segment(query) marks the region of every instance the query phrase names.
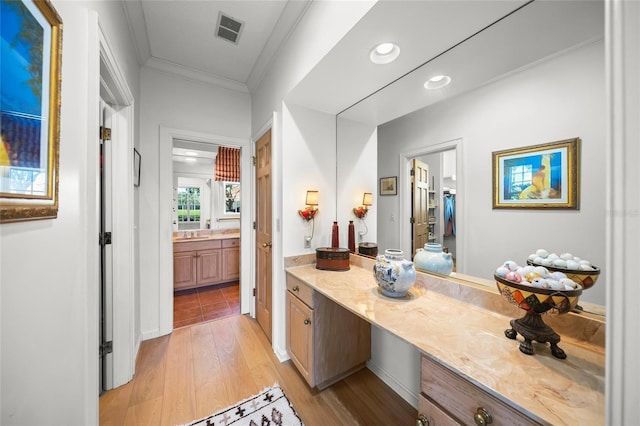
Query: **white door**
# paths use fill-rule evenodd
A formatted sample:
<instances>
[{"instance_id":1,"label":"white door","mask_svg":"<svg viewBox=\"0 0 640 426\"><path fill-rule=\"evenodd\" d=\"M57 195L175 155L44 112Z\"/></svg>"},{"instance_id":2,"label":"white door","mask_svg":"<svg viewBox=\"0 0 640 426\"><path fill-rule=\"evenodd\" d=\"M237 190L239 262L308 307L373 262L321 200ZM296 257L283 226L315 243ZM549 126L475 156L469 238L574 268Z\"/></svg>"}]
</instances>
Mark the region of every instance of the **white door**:
<instances>
[{"instance_id":1,"label":"white door","mask_svg":"<svg viewBox=\"0 0 640 426\"><path fill-rule=\"evenodd\" d=\"M113 354L112 350L113 334L113 247L111 243L111 236L113 220L112 209L113 175L112 171L113 163L111 134L112 120L115 111L101 99L100 106L100 124L101 128L100 141L100 174L98 195L100 207L100 233L98 237L100 246L100 316L99 320L100 326L100 349L99 353L100 371L100 393L113 388Z\"/></svg>"}]
</instances>

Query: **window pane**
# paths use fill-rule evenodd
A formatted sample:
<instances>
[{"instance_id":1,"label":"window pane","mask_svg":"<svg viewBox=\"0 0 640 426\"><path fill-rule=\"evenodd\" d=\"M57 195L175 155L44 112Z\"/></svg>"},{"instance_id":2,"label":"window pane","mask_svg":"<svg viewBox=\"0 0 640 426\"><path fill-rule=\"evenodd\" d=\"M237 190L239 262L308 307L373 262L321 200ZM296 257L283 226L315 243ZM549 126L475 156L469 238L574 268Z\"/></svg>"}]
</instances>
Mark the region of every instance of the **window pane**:
<instances>
[{"instance_id":1,"label":"window pane","mask_svg":"<svg viewBox=\"0 0 640 426\"><path fill-rule=\"evenodd\" d=\"M234 213L240 213L240 184L235 182L225 182L224 185L225 202L224 211L225 214Z\"/></svg>"}]
</instances>

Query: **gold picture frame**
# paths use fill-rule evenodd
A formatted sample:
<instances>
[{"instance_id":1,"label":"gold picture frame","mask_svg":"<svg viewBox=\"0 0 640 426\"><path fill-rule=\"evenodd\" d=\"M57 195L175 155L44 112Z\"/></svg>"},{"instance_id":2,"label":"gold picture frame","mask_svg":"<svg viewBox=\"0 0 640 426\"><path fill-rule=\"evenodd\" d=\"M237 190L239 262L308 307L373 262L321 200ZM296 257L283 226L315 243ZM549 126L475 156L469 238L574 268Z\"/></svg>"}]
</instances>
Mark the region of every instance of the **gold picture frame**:
<instances>
[{"instance_id":1,"label":"gold picture frame","mask_svg":"<svg viewBox=\"0 0 640 426\"><path fill-rule=\"evenodd\" d=\"M390 177L386 177L380 178L380 187L379 191L381 196L393 195L397 195L397 176L392 176Z\"/></svg>"},{"instance_id":2,"label":"gold picture frame","mask_svg":"<svg viewBox=\"0 0 640 426\"><path fill-rule=\"evenodd\" d=\"M520 148L493 152L493 209L579 209L580 157L580 137Z\"/></svg>"},{"instance_id":3,"label":"gold picture frame","mask_svg":"<svg viewBox=\"0 0 640 426\"><path fill-rule=\"evenodd\" d=\"M62 20L49 0L35 0L31 2L19 1L2 2L3 25L2 30L3 45L2 55L3 69L9 66L12 70L2 77L2 103L0 111L2 124L0 148L0 223L57 218L58 208L61 84L62 36Z\"/></svg>"}]
</instances>

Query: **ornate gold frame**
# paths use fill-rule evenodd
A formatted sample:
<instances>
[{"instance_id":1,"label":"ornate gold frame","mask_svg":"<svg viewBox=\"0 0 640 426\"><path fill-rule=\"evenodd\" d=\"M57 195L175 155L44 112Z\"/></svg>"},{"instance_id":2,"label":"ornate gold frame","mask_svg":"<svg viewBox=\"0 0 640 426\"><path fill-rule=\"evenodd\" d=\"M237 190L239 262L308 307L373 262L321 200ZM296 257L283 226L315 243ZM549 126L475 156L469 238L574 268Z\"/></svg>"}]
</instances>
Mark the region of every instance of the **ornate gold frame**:
<instances>
[{"instance_id":1,"label":"ornate gold frame","mask_svg":"<svg viewBox=\"0 0 640 426\"><path fill-rule=\"evenodd\" d=\"M579 209L580 155L580 138L573 138L549 143L514 149L493 152L493 209ZM557 180L560 173L557 188L549 187L545 195L539 191L531 191L531 197L523 196L527 188L523 188L518 198L506 198L505 182L510 179L508 166L518 161L526 162L530 158L543 157L557 155L553 168L549 168L549 174L553 169ZM550 196L549 190L555 191L554 196Z\"/></svg>"},{"instance_id":2,"label":"ornate gold frame","mask_svg":"<svg viewBox=\"0 0 640 426\"><path fill-rule=\"evenodd\" d=\"M60 136L61 80L62 40L62 20L49 0L34 0L34 2L51 27L50 63L49 84L49 121L47 131L48 156L47 161L47 183L45 195L29 195L1 192L0 197L0 223L57 218L58 208L59 158Z\"/></svg>"}]
</instances>

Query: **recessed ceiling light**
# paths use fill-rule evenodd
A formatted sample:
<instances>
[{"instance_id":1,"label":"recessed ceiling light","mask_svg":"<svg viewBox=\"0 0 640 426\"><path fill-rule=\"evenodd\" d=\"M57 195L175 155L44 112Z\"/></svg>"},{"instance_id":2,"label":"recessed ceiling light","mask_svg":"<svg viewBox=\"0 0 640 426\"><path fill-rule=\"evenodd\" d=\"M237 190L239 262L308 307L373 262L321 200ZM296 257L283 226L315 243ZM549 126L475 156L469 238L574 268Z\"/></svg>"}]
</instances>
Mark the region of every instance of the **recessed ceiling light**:
<instances>
[{"instance_id":1,"label":"recessed ceiling light","mask_svg":"<svg viewBox=\"0 0 640 426\"><path fill-rule=\"evenodd\" d=\"M385 64L389 63L393 61L399 56L400 52L400 47L390 42L386 42L378 45L371 50L370 55L370 59L373 63L378 64Z\"/></svg>"},{"instance_id":2,"label":"recessed ceiling light","mask_svg":"<svg viewBox=\"0 0 640 426\"><path fill-rule=\"evenodd\" d=\"M193 151L186 151L184 154L184 155L189 156L198 156L198 153Z\"/></svg>"},{"instance_id":3,"label":"recessed ceiling light","mask_svg":"<svg viewBox=\"0 0 640 426\"><path fill-rule=\"evenodd\" d=\"M186 157L185 156L184 161L187 162L193 163L197 161L197 159L192 157Z\"/></svg>"},{"instance_id":4,"label":"recessed ceiling light","mask_svg":"<svg viewBox=\"0 0 640 426\"><path fill-rule=\"evenodd\" d=\"M451 81L451 77L444 75L438 75L431 78L424 83L424 86L426 89L433 90L442 88L448 85Z\"/></svg>"}]
</instances>

